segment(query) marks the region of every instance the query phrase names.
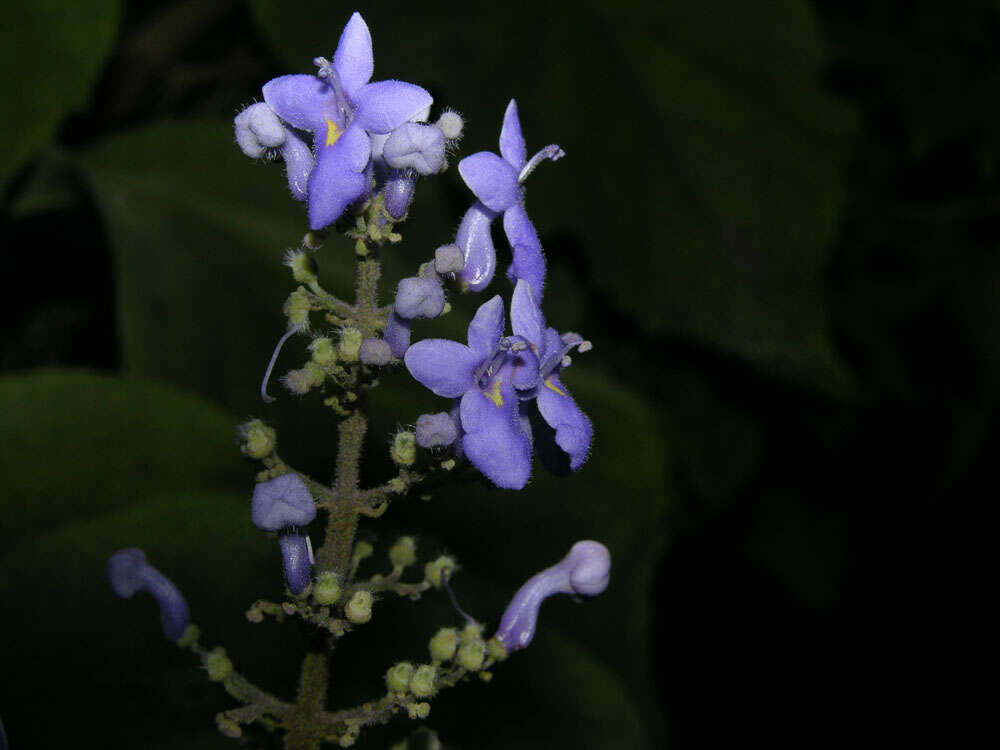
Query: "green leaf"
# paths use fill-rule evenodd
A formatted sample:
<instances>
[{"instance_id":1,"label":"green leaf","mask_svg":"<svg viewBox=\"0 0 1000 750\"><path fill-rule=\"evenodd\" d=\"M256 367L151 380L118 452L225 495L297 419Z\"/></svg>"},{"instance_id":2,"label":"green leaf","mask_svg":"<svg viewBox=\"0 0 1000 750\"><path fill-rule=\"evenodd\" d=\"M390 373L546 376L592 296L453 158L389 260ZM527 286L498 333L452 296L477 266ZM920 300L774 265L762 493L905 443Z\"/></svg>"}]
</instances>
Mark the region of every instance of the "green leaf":
<instances>
[{"instance_id":1,"label":"green leaf","mask_svg":"<svg viewBox=\"0 0 1000 750\"><path fill-rule=\"evenodd\" d=\"M73 370L38 370L31 373L0 378L0 442L6 447L0 454L0 470L6 481L0 537L0 556L16 540L74 520L94 517L127 505L139 504L163 492L196 486L207 489L237 486L248 477L235 442L235 421L219 409L164 385Z\"/></svg>"},{"instance_id":2,"label":"green leaf","mask_svg":"<svg viewBox=\"0 0 1000 750\"><path fill-rule=\"evenodd\" d=\"M95 0L85 3L56 0L33 0L6 5L0 37L0 70L5 71L4 90L11 105L0 120L0 142L4 143L0 164L0 186L24 160L51 140L63 118L86 101L113 45L117 30L120 7L119 0Z\"/></svg>"}]
</instances>

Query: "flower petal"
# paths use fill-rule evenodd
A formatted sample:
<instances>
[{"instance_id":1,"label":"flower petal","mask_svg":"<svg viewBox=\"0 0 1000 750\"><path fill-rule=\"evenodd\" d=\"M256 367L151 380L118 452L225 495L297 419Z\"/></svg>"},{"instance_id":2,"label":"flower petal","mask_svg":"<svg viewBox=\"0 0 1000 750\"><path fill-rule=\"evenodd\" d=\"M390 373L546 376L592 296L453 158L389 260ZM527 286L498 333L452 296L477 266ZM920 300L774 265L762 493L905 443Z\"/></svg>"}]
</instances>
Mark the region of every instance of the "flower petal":
<instances>
[{"instance_id":1,"label":"flower petal","mask_svg":"<svg viewBox=\"0 0 1000 750\"><path fill-rule=\"evenodd\" d=\"M507 275L512 281L522 279L530 283L532 293L537 303L541 302L546 271L545 261L539 238L525 210L519 203L504 212L503 221L505 233L513 251L513 262L508 270Z\"/></svg>"},{"instance_id":2,"label":"flower petal","mask_svg":"<svg viewBox=\"0 0 1000 750\"><path fill-rule=\"evenodd\" d=\"M310 227L315 231L330 225L339 218L347 206L365 193L369 182L365 172L370 156L370 144L367 134L359 127L353 124L331 144L320 148L317 155L317 163L310 176L308 186Z\"/></svg>"},{"instance_id":3,"label":"flower petal","mask_svg":"<svg viewBox=\"0 0 1000 750\"><path fill-rule=\"evenodd\" d=\"M530 282L524 279L519 279L516 283L511 302L511 321L514 334L521 336L536 348L536 355L542 356L544 351L545 319L532 292L532 286Z\"/></svg>"},{"instance_id":4,"label":"flower petal","mask_svg":"<svg viewBox=\"0 0 1000 750\"><path fill-rule=\"evenodd\" d=\"M314 165L314 160L311 148L292 128L285 128L285 140L280 149L281 154L285 162L288 184L293 196L300 201L307 201L308 180Z\"/></svg>"},{"instance_id":5,"label":"flower petal","mask_svg":"<svg viewBox=\"0 0 1000 750\"><path fill-rule=\"evenodd\" d=\"M486 394L475 387L468 391L461 400L461 421L465 433L462 439L464 453L479 471L500 488L521 489L527 484L531 471L531 454L529 441L521 429L517 399L510 384L507 370L501 369Z\"/></svg>"},{"instance_id":6,"label":"flower petal","mask_svg":"<svg viewBox=\"0 0 1000 750\"><path fill-rule=\"evenodd\" d=\"M339 76L342 88L347 97L353 101L355 93L371 79L374 64L372 40L368 26L359 13L354 12L342 32L333 60L333 64Z\"/></svg>"},{"instance_id":7,"label":"flower petal","mask_svg":"<svg viewBox=\"0 0 1000 750\"><path fill-rule=\"evenodd\" d=\"M461 160L458 166L461 177L480 201L493 211L502 212L519 202L520 190L517 180L517 171L501 157L491 152L482 151L471 155Z\"/></svg>"},{"instance_id":8,"label":"flower petal","mask_svg":"<svg viewBox=\"0 0 1000 750\"><path fill-rule=\"evenodd\" d=\"M409 83L393 80L389 80L368 84L359 89L354 99L356 106L355 121L371 133L387 134L406 122L425 119L433 100L430 94L423 88Z\"/></svg>"},{"instance_id":9,"label":"flower petal","mask_svg":"<svg viewBox=\"0 0 1000 750\"><path fill-rule=\"evenodd\" d=\"M401 169L410 168L424 176L439 173L445 163L445 142L443 132L435 126L421 123L406 122L391 132L383 147L383 157L390 167Z\"/></svg>"},{"instance_id":10,"label":"flower petal","mask_svg":"<svg viewBox=\"0 0 1000 750\"><path fill-rule=\"evenodd\" d=\"M477 358L477 364L492 356L496 352L504 330L504 305L500 296L496 295L479 307L468 328L468 341L469 347L475 354Z\"/></svg>"},{"instance_id":11,"label":"flower petal","mask_svg":"<svg viewBox=\"0 0 1000 750\"><path fill-rule=\"evenodd\" d=\"M316 75L294 74L279 77L271 80L264 85L262 90L265 102L278 116L292 126L301 130L314 131L322 130L328 112L336 111L334 91Z\"/></svg>"},{"instance_id":12,"label":"flower petal","mask_svg":"<svg viewBox=\"0 0 1000 750\"><path fill-rule=\"evenodd\" d=\"M482 291L492 280L496 266L496 254L492 239L490 226L497 214L478 201L467 210L457 231L455 244L463 251L464 265L457 277L472 291Z\"/></svg>"},{"instance_id":13,"label":"flower petal","mask_svg":"<svg viewBox=\"0 0 1000 750\"><path fill-rule=\"evenodd\" d=\"M519 173L526 161L526 145L522 134L517 105L515 100L511 99L505 112L499 143L500 152L504 159Z\"/></svg>"},{"instance_id":14,"label":"flower petal","mask_svg":"<svg viewBox=\"0 0 1000 750\"><path fill-rule=\"evenodd\" d=\"M448 398L457 398L466 392L472 385L472 376L474 368L482 361L467 347L457 342L444 339L425 339L414 344L407 349L404 358L407 368L413 377L437 395Z\"/></svg>"},{"instance_id":15,"label":"flower petal","mask_svg":"<svg viewBox=\"0 0 1000 750\"><path fill-rule=\"evenodd\" d=\"M536 401L541 416L556 431L555 438L557 444L569 457L571 470L578 470L587 459L593 433L591 422L578 406L561 383L557 374L551 374L539 387Z\"/></svg>"}]
</instances>

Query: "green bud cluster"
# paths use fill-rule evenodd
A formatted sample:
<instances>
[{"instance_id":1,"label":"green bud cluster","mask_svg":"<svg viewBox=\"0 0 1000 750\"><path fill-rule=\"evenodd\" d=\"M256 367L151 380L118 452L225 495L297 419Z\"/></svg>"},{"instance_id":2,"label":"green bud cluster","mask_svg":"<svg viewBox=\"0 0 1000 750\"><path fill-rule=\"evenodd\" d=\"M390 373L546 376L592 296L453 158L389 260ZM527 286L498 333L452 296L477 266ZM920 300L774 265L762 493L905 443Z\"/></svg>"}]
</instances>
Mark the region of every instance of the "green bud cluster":
<instances>
[{"instance_id":1,"label":"green bud cluster","mask_svg":"<svg viewBox=\"0 0 1000 750\"><path fill-rule=\"evenodd\" d=\"M389 557L393 566L399 568L404 568L413 564L416 560L416 543L412 536L403 536L398 539L389 551Z\"/></svg>"},{"instance_id":2,"label":"green bud cluster","mask_svg":"<svg viewBox=\"0 0 1000 750\"><path fill-rule=\"evenodd\" d=\"M386 674L386 684L389 692L394 693L405 694L409 689L409 685L415 669L412 663L406 662L401 662L390 667Z\"/></svg>"},{"instance_id":3,"label":"green bud cluster","mask_svg":"<svg viewBox=\"0 0 1000 750\"><path fill-rule=\"evenodd\" d=\"M259 419L254 419L238 427L238 433L241 439L241 452L253 459L260 460L271 454L276 446L276 431Z\"/></svg>"},{"instance_id":4,"label":"green bud cluster","mask_svg":"<svg viewBox=\"0 0 1000 750\"><path fill-rule=\"evenodd\" d=\"M427 664L418 666L412 676L409 684L410 692L415 696L419 698L429 697L435 693L435 681L437 674L437 670L435 666Z\"/></svg>"},{"instance_id":5,"label":"green bud cluster","mask_svg":"<svg viewBox=\"0 0 1000 750\"><path fill-rule=\"evenodd\" d=\"M442 588L442 575L445 570L449 570L452 572L457 569L457 564L453 557L446 556L440 556L435 560L426 564L425 569L425 580L436 588Z\"/></svg>"}]
</instances>

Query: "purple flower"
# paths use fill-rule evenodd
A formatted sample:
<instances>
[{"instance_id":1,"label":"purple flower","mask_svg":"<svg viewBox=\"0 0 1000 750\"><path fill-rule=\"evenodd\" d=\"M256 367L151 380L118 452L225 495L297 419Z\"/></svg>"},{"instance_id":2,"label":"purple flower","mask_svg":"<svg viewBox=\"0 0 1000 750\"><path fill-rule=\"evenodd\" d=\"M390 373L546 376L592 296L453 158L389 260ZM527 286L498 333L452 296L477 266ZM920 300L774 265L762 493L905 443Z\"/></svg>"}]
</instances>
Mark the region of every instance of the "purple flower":
<instances>
[{"instance_id":1,"label":"purple flower","mask_svg":"<svg viewBox=\"0 0 1000 750\"><path fill-rule=\"evenodd\" d=\"M407 368L416 379L440 397L459 399L459 417L463 433L461 441L462 453L488 478L501 488L520 489L526 485L531 473L531 448L529 438L521 428L519 401L515 392L515 358L509 353L513 343L504 338L504 306L500 297L496 296L480 306L468 328L468 346L445 339L425 339L409 347L404 358Z\"/></svg>"},{"instance_id":2,"label":"purple flower","mask_svg":"<svg viewBox=\"0 0 1000 750\"><path fill-rule=\"evenodd\" d=\"M186 602L177 587L156 569L148 563L145 553L137 548L126 548L118 551L109 558L107 566L108 581L114 593L121 598L129 598L139 591L145 591L154 598L160 609L162 630L165 636L172 641L180 639L190 623L190 615Z\"/></svg>"},{"instance_id":3,"label":"purple flower","mask_svg":"<svg viewBox=\"0 0 1000 750\"><path fill-rule=\"evenodd\" d=\"M312 151L303 139L302 134L292 129L282 122L266 103L256 103L243 110L234 120L235 135L237 142L244 154L253 158L270 157L277 153L281 155L285 162L289 188L296 199L302 201L307 200L307 188L309 175L312 170L314 161Z\"/></svg>"},{"instance_id":4,"label":"purple flower","mask_svg":"<svg viewBox=\"0 0 1000 750\"><path fill-rule=\"evenodd\" d=\"M545 598L557 593L573 594L592 597L602 593L609 583L611 563L610 553L604 545L595 541L587 540L577 542L559 563L533 576L518 590L505 611L495 636L509 652L526 647L531 641L535 631L539 609Z\"/></svg>"},{"instance_id":5,"label":"purple flower","mask_svg":"<svg viewBox=\"0 0 1000 750\"><path fill-rule=\"evenodd\" d=\"M557 160L566 154L558 145L548 145L527 161L525 143L522 135L516 102L512 98L506 110L499 141L500 155L484 151L473 154L459 162L459 173L478 199L465 214L456 236L456 244L463 249L465 265L459 276L473 291L480 291L488 285L494 274L496 263L495 251L490 234L490 224L502 213L505 233L512 249L513 261L507 276L513 281L524 279L531 283L537 302L541 301L546 268L539 238L525 210L522 184L539 163L546 159Z\"/></svg>"},{"instance_id":6,"label":"purple flower","mask_svg":"<svg viewBox=\"0 0 1000 750\"><path fill-rule=\"evenodd\" d=\"M312 133L315 164L308 176L307 193L310 228L319 230L336 221L349 205L370 193L373 176L372 157L379 156L387 135L404 123L426 119L433 99L426 90L413 84L392 80L369 83L374 67L371 34L361 15L355 11L344 29L332 61L319 56L313 61L319 69L316 76L301 74L280 76L263 85L265 104L292 129Z\"/></svg>"},{"instance_id":7,"label":"purple flower","mask_svg":"<svg viewBox=\"0 0 1000 750\"><path fill-rule=\"evenodd\" d=\"M576 404L559 378L560 371L569 364L569 352L574 349L584 352L591 348L591 344L575 333L559 334L554 328L546 327L545 320L528 281L519 280L512 295L511 310L511 321L514 334L528 344L535 358L521 356L521 368L537 364L537 377L533 380L530 373L520 375L519 383L529 384L527 388L519 388L519 396L524 400L533 400L534 410L525 409L532 425L535 450L549 468L560 474L568 459L568 467L574 471L579 469L587 459L593 435L591 422Z\"/></svg>"},{"instance_id":8,"label":"purple flower","mask_svg":"<svg viewBox=\"0 0 1000 750\"><path fill-rule=\"evenodd\" d=\"M297 474L289 473L255 486L251 506L251 519L254 525L263 530L278 532L285 579L289 589L295 594L301 593L309 585L313 560L312 546L308 536L301 528L311 522L316 514L315 504L309 490Z\"/></svg>"}]
</instances>

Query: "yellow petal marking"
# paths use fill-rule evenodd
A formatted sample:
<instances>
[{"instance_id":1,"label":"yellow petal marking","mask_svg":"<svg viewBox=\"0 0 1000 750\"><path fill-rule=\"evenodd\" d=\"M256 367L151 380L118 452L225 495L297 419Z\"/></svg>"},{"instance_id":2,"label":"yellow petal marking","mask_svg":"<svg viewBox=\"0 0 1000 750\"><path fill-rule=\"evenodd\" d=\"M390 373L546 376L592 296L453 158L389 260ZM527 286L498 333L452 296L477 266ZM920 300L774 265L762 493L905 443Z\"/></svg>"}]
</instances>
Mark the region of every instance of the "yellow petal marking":
<instances>
[{"instance_id":1,"label":"yellow petal marking","mask_svg":"<svg viewBox=\"0 0 1000 750\"><path fill-rule=\"evenodd\" d=\"M328 118L325 118L328 127L325 144L326 147L334 145L337 141L344 131L341 130L335 122Z\"/></svg>"},{"instance_id":2,"label":"yellow petal marking","mask_svg":"<svg viewBox=\"0 0 1000 750\"><path fill-rule=\"evenodd\" d=\"M557 386L551 382L551 377L544 380L544 385L561 396L567 396L567 393Z\"/></svg>"},{"instance_id":3,"label":"yellow petal marking","mask_svg":"<svg viewBox=\"0 0 1000 750\"><path fill-rule=\"evenodd\" d=\"M500 392L501 386L501 382L500 378L496 378L493 382L488 391L483 391L483 395L492 401L497 408L502 407L504 403Z\"/></svg>"}]
</instances>

